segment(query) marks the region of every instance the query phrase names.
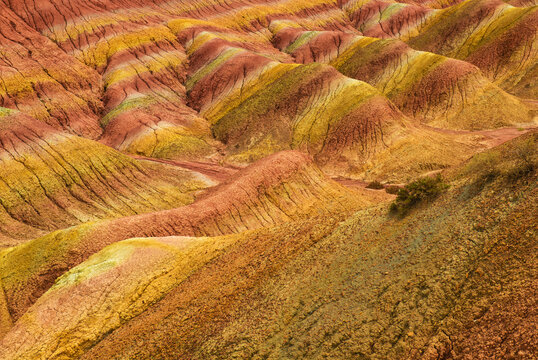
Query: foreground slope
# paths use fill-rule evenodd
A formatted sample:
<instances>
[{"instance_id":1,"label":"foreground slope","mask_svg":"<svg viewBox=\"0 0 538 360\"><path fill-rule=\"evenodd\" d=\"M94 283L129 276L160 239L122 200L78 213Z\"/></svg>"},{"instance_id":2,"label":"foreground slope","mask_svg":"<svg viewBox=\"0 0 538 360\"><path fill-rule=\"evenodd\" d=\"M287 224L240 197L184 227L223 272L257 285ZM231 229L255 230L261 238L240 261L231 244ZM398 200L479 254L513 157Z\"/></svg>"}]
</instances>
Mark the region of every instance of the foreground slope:
<instances>
[{"instance_id":1,"label":"foreground slope","mask_svg":"<svg viewBox=\"0 0 538 360\"><path fill-rule=\"evenodd\" d=\"M193 204L175 209L106 221L88 223L55 232L3 252L0 267L1 280L12 319L16 320L50 287L57 277L104 247L118 241L135 237L182 235L187 236L213 236L241 232L246 230L272 226L285 222L307 217L312 214L343 213L371 203L369 197L355 193L330 180L314 165L309 157L298 152L281 152L264 159L241 171L232 179L209 191Z\"/></svg>"},{"instance_id":2,"label":"foreground slope","mask_svg":"<svg viewBox=\"0 0 538 360\"><path fill-rule=\"evenodd\" d=\"M54 286L34 304L3 339L5 359L71 357L86 352L83 358L93 359L128 358L309 358L338 357L416 358L465 357L471 354L489 357L528 356L537 350L532 320L536 315L536 212L536 169L524 165L538 162L536 148L537 134L533 133L490 152L497 175L492 177L478 169L484 154L450 174L452 188L433 203L423 204L403 218L390 216L385 205L359 211L347 219L345 213L311 217L268 228L215 238L153 238L122 241L106 248L57 280ZM73 306L76 300L96 291L107 296L90 297L83 307ZM46 332L38 326L42 321L51 325Z\"/></svg>"},{"instance_id":3,"label":"foreground slope","mask_svg":"<svg viewBox=\"0 0 538 360\"><path fill-rule=\"evenodd\" d=\"M87 354L86 358L148 358L157 353L169 358L180 357L213 358L244 357L295 358L352 357L405 358L476 357L503 358L512 356L526 358L536 351L536 335L532 320L536 317L536 213L537 178L535 172L519 176L517 180L508 180L502 176L484 185L467 174L454 176L451 190L433 203L416 210L403 220L389 217L385 206L362 211L343 222L336 218L303 222L245 235L240 245L231 248L217 261L198 271L145 313L126 324ZM521 163L513 158L495 164L501 171L516 172Z\"/></svg>"}]
</instances>

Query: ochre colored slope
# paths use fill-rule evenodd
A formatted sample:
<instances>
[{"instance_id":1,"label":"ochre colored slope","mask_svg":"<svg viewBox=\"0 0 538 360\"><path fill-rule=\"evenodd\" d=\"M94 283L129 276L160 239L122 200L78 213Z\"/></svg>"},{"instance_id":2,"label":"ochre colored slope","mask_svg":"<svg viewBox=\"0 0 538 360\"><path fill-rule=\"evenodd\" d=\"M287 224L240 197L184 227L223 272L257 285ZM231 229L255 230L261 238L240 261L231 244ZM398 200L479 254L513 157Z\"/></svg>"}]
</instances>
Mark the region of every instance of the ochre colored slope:
<instances>
[{"instance_id":1,"label":"ochre colored slope","mask_svg":"<svg viewBox=\"0 0 538 360\"><path fill-rule=\"evenodd\" d=\"M415 51L397 40L380 40L369 38L362 38L352 45L339 57L332 62L344 74L370 83L378 88L406 114L440 127L467 129L487 129L532 122L532 117L528 107L517 98L506 93L483 76L480 70L471 64L431 53Z\"/></svg>"},{"instance_id":2,"label":"ochre colored slope","mask_svg":"<svg viewBox=\"0 0 538 360\"><path fill-rule=\"evenodd\" d=\"M190 105L211 123L212 134L226 146L227 160L239 163L247 163L276 151L291 148L309 152L323 169L332 174L370 178L374 174L380 178L401 181L406 177L398 173L395 164L405 164L407 179L423 172L452 165L470 156L480 145L467 136L450 136L413 126L385 99L364 83L343 77L331 67L314 64L303 66L275 60L271 52L261 43L250 44L237 34L207 29L200 31L193 25L181 32L190 64L186 86ZM305 62L330 62L351 75L371 82L399 103L402 109L418 120L426 120L433 124L456 128L489 128L514 124L528 123L531 119L526 105L496 87L480 75L479 70L470 64L436 55L414 51L402 42L390 40L381 42L384 52L361 63L357 61L373 50L363 51L361 47L377 40L339 31L301 31L300 25L290 20L276 20L270 24L273 45ZM395 156L375 156L386 151ZM420 148L436 149L431 152L422 152ZM411 68L413 76L406 76Z\"/></svg>"},{"instance_id":3,"label":"ochre colored slope","mask_svg":"<svg viewBox=\"0 0 538 360\"><path fill-rule=\"evenodd\" d=\"M185 1L178 1L171 3L150 3L105 1L98 8L93 4L71 2L67 8L63 3L53 0L40 2L38 7L30 1L18 1L8 4L14 11L36 29L46 35L70 55L94 69L103 76L104 100L101 123L104 128L102 142L117 149L140 155L176 159L188 159L204 157L216 157L221 146L212 139L206 122L185 104L185 91L184 46L192 32L199 32L203 29L228 29L237 36L242 30L245 43L257 42L265 45L265 50L278 57L279 52L272 48L266 36L258 34L248 38L244 36L245 31L258 31L256 22L268 22L267 15L289 14L307 27L311 8L316 10L318 23L331 27L334 21L339 29L346 16L331 2L314 0L298 4L287 2L247 7L240 1L224 5L217 3L197 6ZM324 12L329 19L319 19ZM196 20L199 16L205 20Z\"/></svg>"},{"instance_id":4,"label":"ochre colored slope","mask_svg":"<svg viewBox=\"0 0 538 360\"><path fill-rule=\"evenodd\" d=\"M398 38L407 42L412 48L467 61L479 67L485 76L505 90L522 97L536 97L536 87L537 29L537 8L535 3L515 3L511 5L499 0L470 0L448 4L408 3L375 0L369 1L350 0L342 2L342 8L348 15L354 27L365 35L380 38Z\"/></svg>"},{"instance_id":5,"label":"ochre colored slope","mask_svg":"<svg viewBox=\"0 0 538 360\"><path fill-rule=\"evenodd\" d=\"M330 117L330 107L347 108L342 94L325 84L316 100L292 93L286 94L289 98L300 97L295 115L289 108L272 109L270 116L283 120L268 132L266 120L258 118L263 136L249 131L239 140L236 134L245 130L241 124L235 129L236 120L228 120L234 113L250 111L249 103L261 90L285 77L294 67L291 62L307 63L314 62L332 63L347 76L368 82L388 97L407 115L424 120L435 126L463 129L480 129L528 123L532 118L525 104L508 95L484 78L475 67L440 55L418 52L397 41L357 37L363 32L370 36L403 38L420 48L471 61L478 65L496 85L532 97L535 52L532 37L532 8L489 3L472 0L458 4L450 2L412 2L408 3L312 0L299 2L247 3L235 1L224 4L212 1L195 5L187 1L158 2L106 1L99 5L71 2L68 6L55 0L43 1L37 7L29 0L8 3L12 10L32 27L51 39L72 58L78 59L103 77L103 110L99 113L104 131L100 141L111 147L137 155L171 159L221 159L224 152L228 160L245 163L282 149L306 149L322 166L327 156L339 158L340 167L362 167L369 152L375 152L381 130L373 128L388 119L398 119L379 97L375 105L366 103L347 119L333 119L317 124L306 135L302 128L287 130L299 122L310 128L311 120L301 118L307 113ZM478 16L472 18L492 41L486 43L477 29L467 40L446 38L442 46L460 46L460 50L449 52L437 47L429 39L448 29L446 18L454 19L458 31L446 31L452 34L471 25L457 25L462 13L476 6ZM510 74L498 76L487 70L487 55L503 50L512 60L505 67ZM505 25L521 24L516 26L523 39L509 45L500 40ZM363 86L354 97L361 103L371 92ZM497 10L493 19L482 8ZM496 43L494 51L477 51ZM522 76L511 84L515 70ZM516 66L516 57L524 53L524 59ZM333 85L343 91L350 85ZM336 97L326 109L327 98ZM356 117L367 119L357 123ZM348 146L349 141L361 145ZM301 101L310 103L301 108ZM269 97L259 101L274 101Z\"/></svg>"},{"instance_id":6,"label":"ochre colored slope","mask_svg":"<svg viewBox=\"0 0 538 360\"><path fill-rule=\"evenodd\" d=\"M468 61L476 65L483 71L485 75L505 89L523 97L535 97L536 61L538 54L537 32L538 28L538 7L514 7L501 1L468 0L457 5L443 10L429 20L426 26L420 33L410 37L407 42L412 47L420 50L424 50Z\"/></svg>"},{"instance_id":7,"label":"ochre colored slope","mask_svg":"<svg viewBox=\"0 0 538 360\"><path fill-rule=\"evenodd\" d=\"M280 49L291 54L297 62L309 63L313 61L329 63L346 76L361 80L373 85L397 105L399 109L407 115L435 126L449 128L472 129L487 129L532 122L532 116L528 107L523 102L500 89L483 76L478 68L469 63L426 52L415 51L401 41L389 39L385 40L368 37L354 36L348 33L336 32L306 32L296 28L285 28L276 34L274 41Z\"/></svg>"},{"instance_id":8,"label":"ochre colored slope","mask_svg":"<svg viewBox=\"0 0 538 360\"><path fill-rule=\"evenodd\" d=\"M2 247L33 238L51 231L93 220L125 216L176 207L193 201L195 192L212 184L209 179L187 170L149 163L140 163L97 142L61 132L44 123L16 111L0 108L0 233Z\"/></svg>"},{"instance_id":9,"label":"ochre colored slope","mask_svg":"<svg viewBox=\"0 0 538 360\"><path fill-rule=\"evenodd\" d=\"M214 154L218 145L212 138L206 121L199 117L197 113L187 106L184 83L186 79L185 62L186 56L182 46L168 27L162 25L154 27L142 27L129 33L129 41L119 34L111 39L108 49L102 50L106 57L106 67L103 74L105 90L104 98L105 110L101 122L105 132L100 141L117 149L140 155L163 158L184 159L200 158ZM145 42L142 35L148 33L156 37L154 41ZM96 47L95 52L101 51Z\"/></svg>"},{"instance_id":10,"label":"ochre colored slope","mask_svg":"<svg viewBox=\"0 0 538 360\"><path fill-rule=\"evenodd\" d=\"M19 110L47 123L57 129L62 129L94 139L98 137L102 130L99 126L98 115L102 107L100 97L101 79L97 73L66 54L51 41L28 26L4 5L0 5L0 75L0 106Z\"/></svg>"},{"instance_id":11,"label":"ochre colored slope","mask_svg":"<svg viewBox=\"0 0 538 360\"><path fill-rule=\"evenodd\" d=\"M355 193L330 180L314 165L307 155L293 151L274 154L237 173L234 178L222 184L191 205L165 211L98 222L92 222L55 232L4 252L0 264L0 275L12 318L18 319L24 312L54 281L61 274L111 243L135 237L182 235L187 236L211 236L227 234L279 224L284 222L307 217L312 214L345 213L370 203L368 197Z\"/></svg>"},{"instance_id":12,"label":"ochre colored slope","mask_svg":"<svg viewBox=\"0 0 538 360\"><path fill-rule=\"evenodd\" d=\"M332 67L319 64L301 65L276 62L267 55L263 55L243 48L240 43L228 41L225 36L202 32L195 37L188 48L191 65L187 86L190 105L210 122L213 135L227 147L229 161L247 163L280 150L297 149L310 153L320 165L325 166L329 157L337 158L339 164L331 164L346 168L361 163L379 147L384 147L391 137L403 127L404 117L380 94L368 84L344 77Z\"/></svg>"},{"instance_id":13,"label":"ochre colored slope","mask_svg":"<svg viewBox=\"0 0 538 360\"><path fill-rule=\"evenodd\" d=\"M390 133L399 127L403 117L396 108L373 88L365 83L344 77L331 67L318 64L296 66L298 65L277 65L269 71L279 71L276 79L270 79L268 83L229 111L220 111L213 120L212 130L216 137L231 148L230 154L237 160L249 161L267 155L276 150L292 148L304 150L321 160L322 156L354 154L365 156L377 146L383 146L383 136L390 137Z\"/></svg>"},{"instance_id":14,"label":"ochre colored slope","mask_svg":"<svg viewBox=\"0 0 538 360\"><path fill-rule=\"evenodd\" d=\"M434 16L438 11L422 4L414 4L410 2L383 1L379 0L344 0L340 2L342 8L349 18L354 28L362 32L364 35L379 38L403 37L418 33L423 28L424 24L429 17Z\"/></svg>"},{"instance_id":15,"label":"ochre colored slope","mask_svg":"<svg viewBox=\"0 0 538 360\"><path fill-rule=\"evenodd\" d=\"M70 358L80 355L109 332L119 327L126 321L139 314L199 268L221 253L224 249L235 241L236 235L226 237L208 238L171 237L136 239L125 240L112 244L57 279L55 283L32 307L10 332L3 345L9 350L10 343L24 343L27 345L19 348L12 358ZM63 307L61 318L50 310ZM12 355L0 349L0 354L4 358Z\"/></svg>"},{"instance_id":16,"label":"ochre colored slope","mask_svg":"<svg viewBox=\"0 0 538 360\"><path fill-rule=\"evenodd\" d=\"M537 350L533 319L536 315L536 234L537 172L518 173L521 149L530 149L529 158L538 161L536 148L526 148L538 140L535 132L491 152L506 155L494 161L493 166L504 174L485 183L476 180L477 174L467 165L449 173L452 188L438 199L420 206L403 219L390 216L385 205L362 210L348 218L342 213L300 220L270 228L225 237L136 239L119 242L103 250L66 274L23 316L3 341L5 358L81 356L86 359L176 358L248 358L252 357L317 358L329 357L340 358L367 357L412 359L463 358L478 356L487 358L528 357ZM82 307L74 305L77 298L93 292L107 296L93 298ZM53 324L49 333L39 330L42 322ZM51 307L65 309L66 314L49 311ZM118 326L96 345L105 332ZM81 331L61 331L74 328L81 324ZM20 347L18 340L22 338L28 340Z\"/></svg>"}]
</instances>

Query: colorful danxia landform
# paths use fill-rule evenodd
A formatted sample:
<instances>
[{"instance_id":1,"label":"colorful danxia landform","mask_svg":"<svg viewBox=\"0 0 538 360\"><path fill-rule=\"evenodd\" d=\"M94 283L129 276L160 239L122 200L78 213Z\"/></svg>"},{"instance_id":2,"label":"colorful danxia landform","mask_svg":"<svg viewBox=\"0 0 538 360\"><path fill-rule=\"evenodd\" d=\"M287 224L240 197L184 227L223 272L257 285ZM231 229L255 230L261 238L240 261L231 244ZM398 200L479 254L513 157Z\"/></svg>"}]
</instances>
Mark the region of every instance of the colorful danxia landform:
<instances>
[{"instance_id":1,"label":"colorful danxia landform","mask_svg":"<svg viewBox=\"0 0 538 360\"><path fill-rule=\"evenodd\" d=\"M1 0L0 5L0 360L134 359L534 359L538 351L538 204L538 4L533 0L129 0Z\"/></svg>"}]
</instances>

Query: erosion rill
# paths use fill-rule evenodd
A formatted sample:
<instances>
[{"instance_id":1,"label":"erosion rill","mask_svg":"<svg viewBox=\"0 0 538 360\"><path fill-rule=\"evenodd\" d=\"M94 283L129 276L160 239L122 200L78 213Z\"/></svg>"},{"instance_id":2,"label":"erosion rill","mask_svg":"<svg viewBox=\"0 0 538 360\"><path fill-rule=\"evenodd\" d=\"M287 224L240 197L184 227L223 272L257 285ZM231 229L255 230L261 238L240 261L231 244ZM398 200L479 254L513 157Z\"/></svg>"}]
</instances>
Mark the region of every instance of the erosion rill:
<instances>
[{"instance_id":1,"label":"erosion rill","mask_svg":"<svg viewBox=\"0 0 538 360\"><path fill-rule=\"evenodd\" d=\"M0 360L80 359L535 359L538 355L538 8L534 0L279 0L273 1L219 0L1 0L0 5Z\"/></svg>"}]
</instances>

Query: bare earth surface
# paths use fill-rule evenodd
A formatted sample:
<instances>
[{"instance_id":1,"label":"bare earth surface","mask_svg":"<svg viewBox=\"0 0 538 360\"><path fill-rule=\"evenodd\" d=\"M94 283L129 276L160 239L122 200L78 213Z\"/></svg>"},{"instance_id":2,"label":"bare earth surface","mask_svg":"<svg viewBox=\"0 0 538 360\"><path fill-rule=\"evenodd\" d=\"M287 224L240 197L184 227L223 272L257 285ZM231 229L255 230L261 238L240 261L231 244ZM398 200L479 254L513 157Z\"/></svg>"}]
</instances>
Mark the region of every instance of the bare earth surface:
<instances>
[{"instance_id":1,"label":"bare earth surface","mask_svg":"<svg viewBox=\"0 0 538 360\"><path fill-rule=\"evenodd\" d=\"M125 0L0 0L0 360L92 359L536 359L538 352L538 187L538 6L535 0Z\"/></svg>"}]
</instances>

